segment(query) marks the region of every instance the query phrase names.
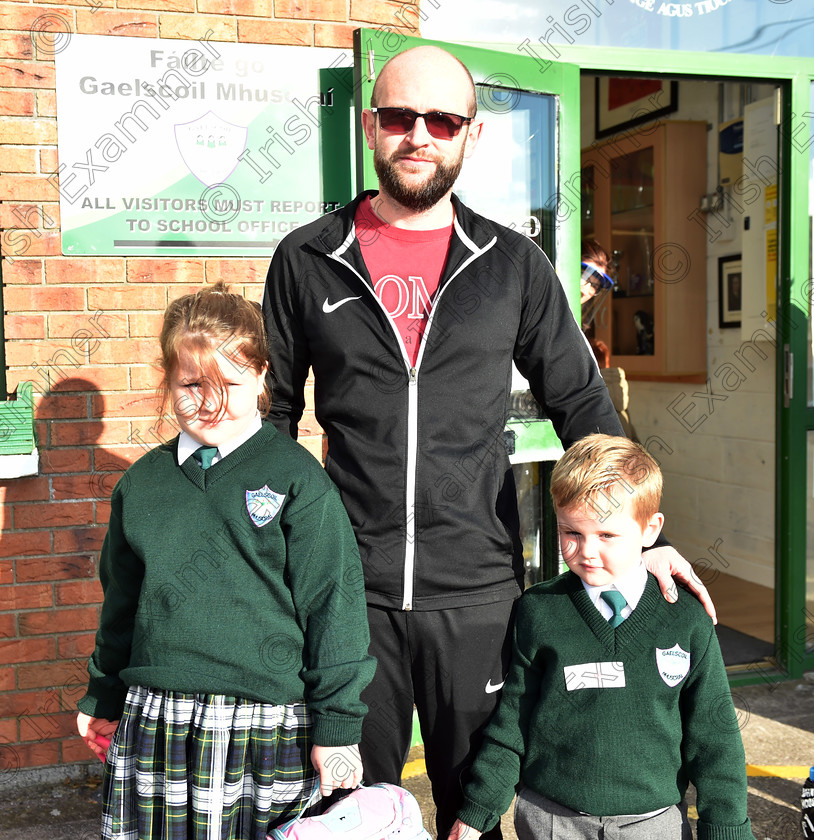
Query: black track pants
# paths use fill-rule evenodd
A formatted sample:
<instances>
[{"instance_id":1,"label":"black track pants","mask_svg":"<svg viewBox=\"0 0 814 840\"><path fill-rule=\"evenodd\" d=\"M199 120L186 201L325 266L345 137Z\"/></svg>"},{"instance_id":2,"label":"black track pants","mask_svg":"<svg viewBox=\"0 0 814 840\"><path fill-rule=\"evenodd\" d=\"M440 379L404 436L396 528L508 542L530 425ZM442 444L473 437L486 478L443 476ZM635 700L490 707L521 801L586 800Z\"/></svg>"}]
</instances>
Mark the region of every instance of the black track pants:
<instances>
[{"instance_id":1,"label":"black track pants","mask_svg":"<svg viewBox=\"0 0 814 840\"><path fill-rule=\"evenodd\" d=\"M425 750L425 759L436 808L436 824L439 840L445 840L461 804L465 772L477 751L481 734L495 707L508 669L514 601L444 610L406 612L368 606L371 639L370 652L378 661L375 677L361 697L370 708L364 723L361 749L367 783L382 781L399 784L410 744L413 703L417 708ZM482 836L490 840L502 837L499 826Z\"/></svg>"}]
</instances>

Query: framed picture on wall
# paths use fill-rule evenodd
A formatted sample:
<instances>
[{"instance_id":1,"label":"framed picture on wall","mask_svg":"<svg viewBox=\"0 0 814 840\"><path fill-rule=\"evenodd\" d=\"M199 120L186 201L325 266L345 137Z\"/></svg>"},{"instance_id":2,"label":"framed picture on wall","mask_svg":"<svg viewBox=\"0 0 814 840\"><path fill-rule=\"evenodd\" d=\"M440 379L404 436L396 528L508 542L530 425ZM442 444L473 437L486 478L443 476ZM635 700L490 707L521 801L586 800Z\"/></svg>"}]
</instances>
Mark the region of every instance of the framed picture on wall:
<instances>
[{"instance_id":1,"label":"framed picture on wall","mask_svg":"<svg viewBox=\"0 0 814 840\"><path fill-rule=\"evenodd\" d=\"M742 271L741 254L718 258L719 328L729 328L740 327L741 323L742 291Z\"/></svg>"},{"instance_id":2,"label":"framed picture on wall","mask_svg":"<svg viewBox=\"0 0 814 840\"><path fill-rule=\"evenodd\" d=\"M595 84L595 134L597 138L609 136L630 128L646 123L677 110L678 106L678 82L660 79L597 76Z\"/></svg>"}]
</instances>

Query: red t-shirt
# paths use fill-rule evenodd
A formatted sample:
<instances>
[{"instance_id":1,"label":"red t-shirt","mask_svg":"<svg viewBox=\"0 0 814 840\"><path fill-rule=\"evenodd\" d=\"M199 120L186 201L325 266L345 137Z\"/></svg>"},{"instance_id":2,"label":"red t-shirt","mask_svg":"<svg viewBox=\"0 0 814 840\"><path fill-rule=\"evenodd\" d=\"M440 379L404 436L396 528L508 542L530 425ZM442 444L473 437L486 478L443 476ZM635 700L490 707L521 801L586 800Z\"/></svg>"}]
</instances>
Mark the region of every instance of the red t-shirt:
<instances>
[{"instance_id":1,"label":"red t-shirt","mask_svg":"<svg viewBox=\"0 0 814 840\"><path fill-rule=\"evenodd\" d=\"M430 230L414 230L394 227L381 220L373 211L369 196L358 207L355 218L356 234L361 246L362 255L371 278L376 295L396 325L411 364L415 365L423 335L446 260L452 233L452 224L440 229Z\"/></svg>"}]
</instances>

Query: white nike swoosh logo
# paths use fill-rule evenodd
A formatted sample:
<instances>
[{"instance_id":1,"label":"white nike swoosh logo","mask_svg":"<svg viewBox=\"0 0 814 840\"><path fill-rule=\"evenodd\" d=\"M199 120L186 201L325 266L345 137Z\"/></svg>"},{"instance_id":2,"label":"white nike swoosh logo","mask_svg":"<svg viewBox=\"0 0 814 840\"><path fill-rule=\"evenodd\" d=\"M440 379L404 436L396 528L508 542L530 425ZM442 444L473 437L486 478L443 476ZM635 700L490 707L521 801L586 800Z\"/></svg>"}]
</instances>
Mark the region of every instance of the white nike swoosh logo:
<instances>
[{"instance_id":1,"label":"white nike swoosh logo","mask_svg":"<svg viewBox=\"0 0 814 840\"><path fill-rule=\"evenodd\" d=\"M505 684L505 680L496 685L491 684L491 678L487 683L484 691L488 694L496 692L500 690Z\"/></svg>"},{"instance_id":2,"label":"white nike swoosh logo","mask_svg":"<svg viewBox=\"0 0 814 840\"><path fill-rule=\"evenodd\" d=\"M328 314L334 311L347 302L360 299L361 295L356 297L348 297L340 300L332 304L330 304L327 297L322 305L322 309L324 313Z\"/></svg>"}]
</instances>

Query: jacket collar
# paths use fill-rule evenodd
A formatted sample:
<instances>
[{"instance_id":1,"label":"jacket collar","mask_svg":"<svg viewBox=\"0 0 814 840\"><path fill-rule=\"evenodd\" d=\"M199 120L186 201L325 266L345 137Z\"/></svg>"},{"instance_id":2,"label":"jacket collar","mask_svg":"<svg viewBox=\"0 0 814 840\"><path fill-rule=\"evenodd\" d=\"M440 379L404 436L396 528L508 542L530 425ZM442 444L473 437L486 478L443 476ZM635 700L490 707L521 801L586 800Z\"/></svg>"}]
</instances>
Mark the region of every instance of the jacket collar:
<instances>
[{"instance_id":1,"label":"jacket collar","mask_svg":"<svg viewBox=\"0 0 814 840\"><path fill-rule=\"evenodd\" d=\"M453 193L451 198L455 214L453 235L441 284L463 264L474 259L494 245L498 231L493 223L472 211ZM342 260L351 264L364 278L368 277L355 234L354 221L358 205L368 196L373 197L379 193L375 190L361 192L348 204L331 214L326 223L308 243L320 253L339 255Z\"/></svg>"}]
</instances>

